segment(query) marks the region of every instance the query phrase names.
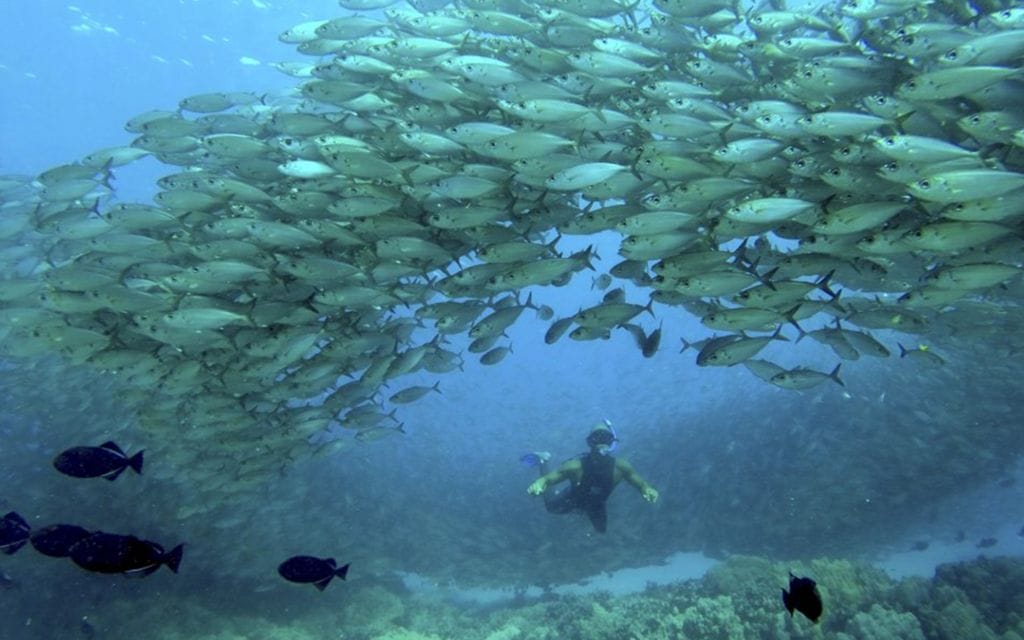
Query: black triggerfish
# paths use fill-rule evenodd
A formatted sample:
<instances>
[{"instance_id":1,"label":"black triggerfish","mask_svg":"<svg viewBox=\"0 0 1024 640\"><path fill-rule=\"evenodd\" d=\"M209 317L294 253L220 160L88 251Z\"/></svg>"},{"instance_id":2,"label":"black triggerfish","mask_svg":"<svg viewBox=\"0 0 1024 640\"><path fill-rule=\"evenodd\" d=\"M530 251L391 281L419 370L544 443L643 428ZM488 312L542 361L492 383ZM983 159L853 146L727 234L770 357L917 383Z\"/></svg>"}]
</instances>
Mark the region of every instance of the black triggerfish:
<instances>
[{"instance_id":1,"label":"black triggerfish","mask_svg":"<svg viewBox=\"0 0 1024 640\"><path fill-rule=\"evenodd\" d=\"M293 556L279 565L278 572L286 580L297 583L311 583L322 592L335 576L345 580L350 564L338 568L333 558L324 559L310 556Z\"/></svg>"},{"instance_id":2,"label":"black triggerfish","mask_svg":"<svg viewBox=\"0 0 1024 640\"><path fill-rule=\"evenodd\" d=\"M130 536L99 532L95 532L71 546L69 555L78 566L89 571L100 573L122 573L129 576L145 576L151 574L161 566L167 566L172 572L177 573L183 552L183 545L179 545L167 553L160 544Z\"/></svg>"},{"instance_id":3,"label":"black triggerfish","mask_svg":"<svg viewBox=\"0 0 1024 640\"><path fill-rule=\"evenodd\" d=\"M817 623L823 611L823 605L814 580L805 577L799 578L790 572L789 592L782 588L782 597L785 607L792 617L794 610L800 612L813 622Z\"/></svg>"},{"instance_id":4,"label":"black triggerfish","mask_svg":"<svg viewBox=\"0 0 1024 640\"><path fill-rule=\"evenodd\" d=\"M111 481L115 480L126 468L130 467L141 476L143 463L143 451L139 452L129 458L113 441L107 441L97 447L86 446L74 447L59 454L53 461L53 465L57 470L66 475L78 478L87 478L102 477Z\"/></svg>"}]
</instances>

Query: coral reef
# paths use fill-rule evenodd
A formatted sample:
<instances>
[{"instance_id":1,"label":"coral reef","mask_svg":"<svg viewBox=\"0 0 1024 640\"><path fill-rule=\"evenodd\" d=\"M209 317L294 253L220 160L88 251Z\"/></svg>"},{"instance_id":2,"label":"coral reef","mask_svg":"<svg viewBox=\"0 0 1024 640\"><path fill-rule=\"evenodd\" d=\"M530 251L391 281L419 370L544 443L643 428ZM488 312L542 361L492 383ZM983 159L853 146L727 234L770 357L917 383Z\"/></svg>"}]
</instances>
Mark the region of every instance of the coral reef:
<instances>
[{"instance_id":1,"label":"coral reef","mask_svg":"<svg viewBox=\"0 0 1024 640\"><path fill-rule=\"evenodd\" d=\"M504 606L456 604L433 595L394 591L379 585L349 585L321 593L304 589L280 590L271 603L248 609L263 611L262 617L217 611L183 594L145 602L125 598L105 604L103 612L89 618L105 640L147 637L153 640L456 640L560 640L571 637L592 640L804 640L1024 640L1024 559L1000 558L942 565L934 577L893 580L876 568L846 560L820 559L803 562L781 562L739 555L722 562L701 579L650 587L642 592L618 597L601 591L589 595L521 597ZM818 624L784 610L779 593L790 571L816 579L826 611ZM10 605L0 602L0 614ZM32 640L45 636L23 635Z\"/></svg>"},{"instance_id":2,"label":"coral reef","mask_svg":"<svg viewBox=\"0 0 1024 640\"><path fill-rule=\"evenodd\" d=\"M341 617L342 625L346 628L365 628L385 630L396 622L405 612L405 607L401 599L390 591L378 586L356 590L348 596L346 606L342 608Z\"/></svg>"},{"instance_id":3,"label":"coral reef","mask_svg":"<svg viewBox=\"0 0 1024 640\"><path fill-rule=\"evenodd\" d=\"M897 612L882 606L876 603L871 606L869 610L856 613L846 629L851 636L860 640L926 640L917 619L913 614Z\"/></svg>"}]
</instances>

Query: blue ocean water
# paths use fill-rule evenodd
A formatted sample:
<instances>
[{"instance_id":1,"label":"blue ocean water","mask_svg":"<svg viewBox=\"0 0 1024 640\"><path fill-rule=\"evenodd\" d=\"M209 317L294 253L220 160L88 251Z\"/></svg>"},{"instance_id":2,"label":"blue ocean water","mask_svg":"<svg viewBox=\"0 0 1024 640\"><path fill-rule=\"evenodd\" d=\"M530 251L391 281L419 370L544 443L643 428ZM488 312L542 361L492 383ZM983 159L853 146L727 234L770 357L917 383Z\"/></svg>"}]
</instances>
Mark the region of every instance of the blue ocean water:
<instances>
[{"instance_id":1,"label":"blue ocean water","mask_svg":"<svg viewBox=\"0 0 1024 640\"><path fill-rule=\"evenodd\" d=\"M974 558L982 537L999 541L984 553L1021 556L1020 438L1004 438L999 459L968 451L986 421L1015 420L1020 411L1011 376L1019 363L987 343L976 360L957 344L949 370L925 371L898 359L844 365L845 388L829 384L803 394L772 388L739 368L696 368L692 350L679 355L680 339L697 340L709 332L679 308L660 305L640 320L647 332L663 325L663 348L646 360L625 331L606 341L543 343L548 324L528 313L507 332L514 353L496 367L468 358L463 371L441 376L440 391L397 413L408 434L286 467L259 495L202 525L174 517L192 499L189 484L215 482L153 459L154 478L121 477L107 500L31 471L79 434L118 430L123 416L35 414L27 408L7 415L3 507L37 514L33 522L76 516L97 527L122 526L188 543L182 576L160 575L145 581L111 581L67 567L37 567L20 555L0 567L20 585L8 602L18 638L119 637L150 632L155 637L283 637L288 629L314 637L402 637L400 627L450 637L409 595L418 592L444 603L527 601L597 589L624 593L695 576L731 554L757 554L780 562L824 555L874 561L895 576L930 575L937 563ZM172 109L187 95L212 91L288 92L297 84L268 63L301 58L276 35L293 24L339 13L335 2L183 1L31 3L0 8L0 87L0 174L32 175L100 148L131 142L123 122L148 109ZM617 452L662 492L658 503L647 504L628 486L620 486L610 501L611 523L607 537L594 535L583 518L551 516L524 490L537 474L516 462L525 451L548 450L560 461L583 451L587 428L605 418L613 423L622 442ZM353 563L351 584L333 584L325 594L292 590L273 571L280 559L299 552L333 554ZM601 300L588 271L561 289L537 289L533 299L564 317ZM149 160L115 173L118 200L147 200L155 191L153 180L172 171ZM785 366L805 365L828 371L836 360L824 347L803 344L799 357L781 345L771 345L763 355ZM564 238L559 250L597 249L599 273L617 262L618 235ZM402 615L379 613L388 624L376 628L349 611L340 631L327 609L388 610L391 591L410 599ZM147 608L146 622L165 621L159 632L115 622ZM948 446L950 469L920 465ZM537 613L522 614L517 627L541 626ZM261 612L274 620L274 633L257 631ZM902 336L880 331L879 336L894 352ZM407 384L433 384L439 377L415 374ZM907 552L915 540L930 541L925 551ZM146 446L145 435L129 431L136 447Z\"/></svg>"}]
</instances>

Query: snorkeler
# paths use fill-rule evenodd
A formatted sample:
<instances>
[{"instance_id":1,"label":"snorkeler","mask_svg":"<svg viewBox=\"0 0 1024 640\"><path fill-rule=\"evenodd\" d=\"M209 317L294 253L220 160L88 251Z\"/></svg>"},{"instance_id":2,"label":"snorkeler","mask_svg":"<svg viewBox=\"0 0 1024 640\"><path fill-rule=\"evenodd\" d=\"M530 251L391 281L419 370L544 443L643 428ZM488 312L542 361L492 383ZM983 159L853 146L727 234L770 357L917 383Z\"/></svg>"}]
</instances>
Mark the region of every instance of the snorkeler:
<instances>
[{"instance_id":1,"label":"snorkeler","mask_svg":"<svg viewBox=\"0 0 1024 640\"><path fill-rule=\"evenodd\" d=\"M640 476L627 461L609 455L615 447L617 439L609 421L605 420L592 428L586 440L590 450L566 461L550 473L546 472L546 464L551 455L546 453L534 453L523 456L522 462L537 467L542 475L527 488L530 495L543 495L547 512L563 514L579 509L587 514L595 530L604 534L607 526L606 501L616 485L624 479L639 490L645 500L654 503L658 498L659 492ZM569 486L558 488L554 486L566 480L572 481Z\"/></svg>"}]
</instances>

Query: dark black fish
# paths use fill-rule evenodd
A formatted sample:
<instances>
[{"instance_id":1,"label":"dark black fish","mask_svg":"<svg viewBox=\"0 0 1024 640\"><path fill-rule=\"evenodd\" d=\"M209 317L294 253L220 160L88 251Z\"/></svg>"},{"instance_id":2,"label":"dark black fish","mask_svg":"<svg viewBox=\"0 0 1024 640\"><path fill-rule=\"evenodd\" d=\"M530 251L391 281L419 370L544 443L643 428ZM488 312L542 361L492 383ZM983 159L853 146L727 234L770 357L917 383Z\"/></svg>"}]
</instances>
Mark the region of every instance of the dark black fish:
<instances>
[{"instance_id":1,"label":"dark black fish","mask_svg":"<svg viewBox=\"0 0 1024 640\"><path fill-rule=\"evenodd\" d=\"M93 533L77 525L58 524L39 529L32 533L30 538L32 546L40 553L51 557L62 558L70 555L70 548Z\"/></svg>"},{"instance_id":2,"label":"dark black fish","mask_svg":"<svg viewBox=\"0 0 1024 640\"><path fill-rule=\"evenodd\" d=\"M70 548L70 557L76 564L87 570L100 573L121 573L131 576L146 576L156 571L161 565L165 565L176 574L182 557L183 548L180 544L169 552L165 552L162 546L157 543L130 536L96 532L81 540Z\"/></svg>"},{"instance_id":3,"label":"dark black fish","mask_svg":"<svg viewBox=\"0 0 1024 640\"><path fill-rule=\"evenodd\" d=\"M53 466L63 474L78 478L88 478L101 477L113 481L128 467L132 468L137 474L142 474L143 458L143 452L140 451L130 458L112 441L108 441L97 447L74 447L63 452L54 459Z\"/></svg>"},{"instance_id":4,"label":"dark black fish","mask_svg":"<svg viewBox=\"0 0 1024 640\"><path fill-rule=\"evenodd\" d=\"M823 605L814 580L807 578L799 578L790 572L789 592L782 588L782 598L786 609L792 616L795 609L800 612L813 622L817 622L823 611Z\"/></svg>"},{"instance_id":5,"label":"dark black fish","mask_svg":"<svg viewBox=\"0 0 1024 640\"><path fill-rule=\"evenodd\" d=\"M916 541L911 545L910 550L915 551L923 551L929 548L929 542L921 540L922 541Z\"/></svg>"},{"instance_id":6,"label":"dark black fish","mask_svg":"<svg viewBox=\"0 0 1024 640\"><path fill-rule=\"evenodd\" d=\"M293 556L279 565L278 572L286 580L297 583L311 583L320 590L324 590L329 583L335 576L345 580L350 564L338 568L333 558L324 559L308 556Z\"/></svg>"},{"instance_id":7,"label":"dark black fish","mask_svg":"<svg viewBox=\"0 0 1024 640\"><path fill-rule=\"evenodd\" d=\"M20 515L15 512L9 512L0 519L0 551L8 555L13 554L28 542L30 534L30 526Z\"/></svg>"},{"instance_id":8,"label":"dark black fish","mask_svg":"<svg viewBox=\"0 0 1024 640\"><path fill-rule=\"evenodd\" d=\"M976 546L978 548L986 548L994 546L998 542L996 538L992 537L986 537L979 540Z\"/></svg>"}]
</instances>

